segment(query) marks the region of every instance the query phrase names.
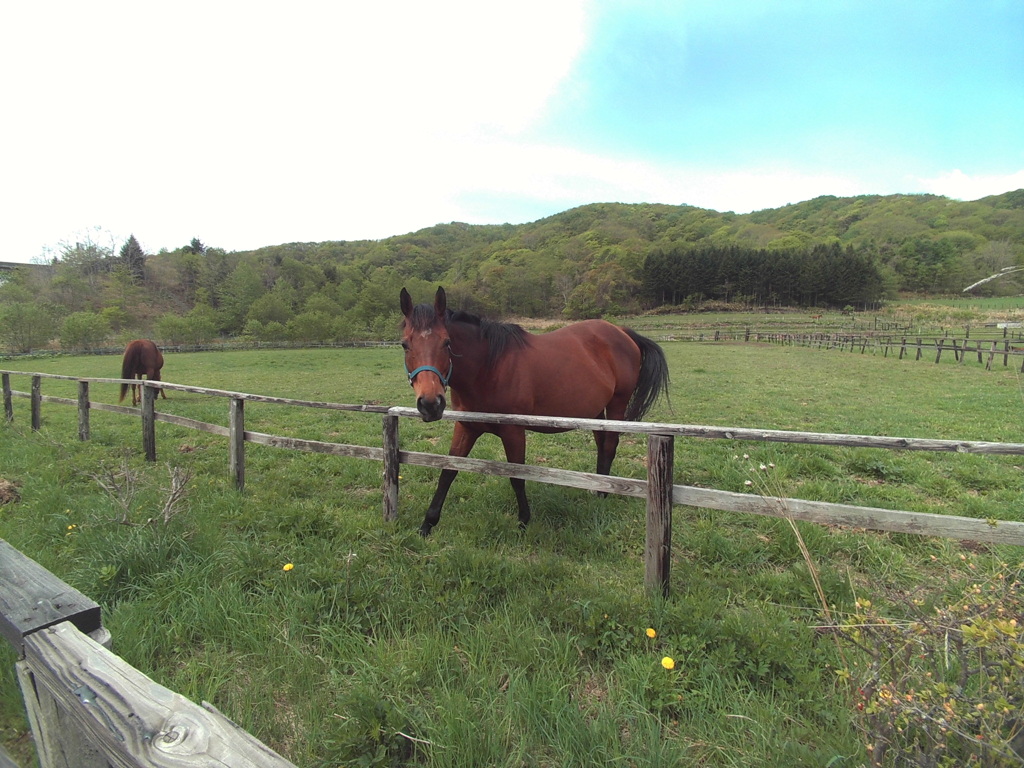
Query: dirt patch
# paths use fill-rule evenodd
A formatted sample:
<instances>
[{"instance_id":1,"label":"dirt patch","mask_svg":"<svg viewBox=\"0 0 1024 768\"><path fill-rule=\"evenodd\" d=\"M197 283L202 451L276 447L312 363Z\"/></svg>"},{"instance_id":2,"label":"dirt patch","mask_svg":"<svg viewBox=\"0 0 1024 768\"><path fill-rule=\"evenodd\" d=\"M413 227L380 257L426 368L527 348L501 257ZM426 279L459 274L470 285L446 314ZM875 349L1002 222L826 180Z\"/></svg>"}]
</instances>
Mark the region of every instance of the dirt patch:
<instances>
[{"instance_id":1,"label":"dirt patch","mask_svg":"<svg viewBox=\"0 0 1024 768\"><path fill-rule=\"evenodd\" d=\"M20 500L20 496L17 485L0 477L0 505L11 503L15 503Z\"/></svg>"}]
</instances>

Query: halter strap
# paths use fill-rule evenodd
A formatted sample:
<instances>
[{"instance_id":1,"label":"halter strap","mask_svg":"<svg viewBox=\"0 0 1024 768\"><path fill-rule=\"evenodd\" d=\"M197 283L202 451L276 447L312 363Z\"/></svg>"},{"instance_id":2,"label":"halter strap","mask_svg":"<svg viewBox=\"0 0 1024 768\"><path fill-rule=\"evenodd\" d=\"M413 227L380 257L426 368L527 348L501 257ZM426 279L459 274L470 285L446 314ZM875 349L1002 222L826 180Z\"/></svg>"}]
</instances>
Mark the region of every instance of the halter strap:
<instances>
[{"instance_id":1,"label":"halter strap","mask_svg":"<svg viewBox=\"0 0 1024 768\"><path fill-rule=\"evenodd\" d=\"M433 372L437 375L441 382L443 387L447 388L452 374L453 367L453 363L451 360L447 374L443 375L439 369L433 366L426 365L418 367L412 371L406 369L411 386L413 380L418 373L425 371Z\"/></svg>"}]
</instances>

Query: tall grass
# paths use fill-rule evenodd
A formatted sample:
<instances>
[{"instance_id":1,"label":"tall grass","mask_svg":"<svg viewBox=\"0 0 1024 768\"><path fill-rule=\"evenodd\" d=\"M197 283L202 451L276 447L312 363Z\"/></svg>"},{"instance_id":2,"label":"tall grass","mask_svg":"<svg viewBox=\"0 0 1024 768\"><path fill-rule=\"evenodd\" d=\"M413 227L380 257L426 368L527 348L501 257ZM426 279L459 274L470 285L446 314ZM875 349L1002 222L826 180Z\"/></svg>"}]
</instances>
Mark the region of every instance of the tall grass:
<instances>
[{"instance_id":1,"label":"tall grass","mask_svg":"<svg viewBox=\"0 0 1024 768\"><path fill-rule=\"evenodd\" d=\"M299 765L535 766L860 765L867 759L851 672L824 615L856 616L859 598L898 614L907 594L940 603L982 576L1022 569L1020 549L817 526L699 509L676 509L671 597L653 599L642 590L643 502L530 484L534 521L520 534L507 481L463 474L454 484L442 521L428 540L415 533L437 477L432 470L403 466L399 522L382 524L379 464L248 446L246 493L232 491L224 439L159 423L157 463L142 462L136 420L94 411L91 442L77 442L74 408L46 404L42 431L29 432L26 400L17 400L15 424L1 427L0 477L19 484L20 501L0 507L0 535L102 604L116 652L158 681L197 701L205 699ZM798 348L665 344L673 375L671 405L660 403L651 420L728 426L1021 442L1021 383L1014 372ZM772 465L772 487L785 496L1002 519L1024 520L1024 480L1019 457L970 456L679 439L675 482L749 492L750 463ZM410 404L397 349L262 351L168 355L164 376L168 381L303 399ZM249 404L247 429L340 442L380 444L379 416ZM595 456L588 433L529 437L529 462L592 471ZM114 357L5 361L6 367L89 376L116 376ZM16 747L25 727L11 665L5 656L0 716L5 742ZM173 392L159 410L226 424L226 401ZM452 425L401 421L403 448L445 452ZM643 478L644 440L626 436L612 471ZM187 495L166 521L162 515L175 468L191 472ZM106 476L135 483L129 504L97 482ZM501 459L499 442L484 438L473 455ZM115 386L93 385L93 398L115 401ZM72 386L46 381L44 393L72 396Z\"/></svg>"}]
</instances>

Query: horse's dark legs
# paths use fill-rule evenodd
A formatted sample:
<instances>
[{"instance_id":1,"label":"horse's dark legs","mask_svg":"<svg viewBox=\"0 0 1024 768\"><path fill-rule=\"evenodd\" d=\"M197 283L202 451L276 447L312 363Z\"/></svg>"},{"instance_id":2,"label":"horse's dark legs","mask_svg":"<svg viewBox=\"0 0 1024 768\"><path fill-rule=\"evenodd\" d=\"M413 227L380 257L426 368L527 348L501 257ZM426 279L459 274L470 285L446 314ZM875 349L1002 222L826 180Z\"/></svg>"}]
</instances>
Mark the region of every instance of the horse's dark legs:
<instances>
[{"instance_id":1,"label":"horse's dark legs","mask_svg":"<svg viewBox=\"0 0 1024 768\"><path fill-rule=\"evenodd\" d=\"M616 454L619 441L619 433L615 432L595 431L594 436L597 449L597 462L596 473L604 475L610 474L610 469Z\"/></svg>"},{"instance_id":2,"label":"horse's dark legs","mask_svg":"<svg viewBox=\"0 0 1024 768\"><path fill-rule=\"evenodd\" d=\"M420 534L425 537L429 535L433 527L438 524L446 497L452 483L458 474L458 470L444 469L440 475L437 487L426 512L425 517L420 529ZM476 430L472 430L460 422L456 422L453 433L452 443L448 455L463 457L467 456L481 433Z\"/></svg>"},{"instance_id":3,"label":"horse's dark legs","mask_svg":"<svg viewBox=\"0 0 1024 768\"><path fill-rule=\"evenodd\" d=\"M525 464L526 452L526 445L525 428L512 426L503 428L499 435L504 447L507 461L516 464ZM518 478L509 478L517 503L520 528L525 529L531 517L531 513L525 490L525 480Z\"/></svg>"},{"instance_id":4,"label":"horse's dark legs","mask_svg":"<svg viewBox=\"0 0 1024 768\"><path fill-rule=\"evenodd\" d=\"M427 511L419 532L424 537L428 536L433 528L439 521L443 505L451 485L459 471L455 470L446 469L441 471L438 484Z\"/></svg>"},{"instance_id":5,"label":"horse's dark legs","mask_svg":"<svg viewBox=\"0 0 1024 768\"><path fill-rule=\"evenodd\" d=\"M154 370L154 371L147 373L147 378L152 381L161 381L160 373L159 370ZM158 394L157 393L156 397L162 396L165 400L166 398L165 390L162 387L157 390Z\"/></svg>"},{"instance_id":6,"label":"horse's dark legs","mask_svg":"<svg viewBox=\"0 0 1024 768\"><path fill-rule=\"evenodd\" d=\"M594 436L597 449L597 462L596 473L602 475L609 475L612 463L615 457L620 436L619 433L610 431L594 431ZM598 495L603 498L607 496L607 492L598 492Z\"/></svg>"}]
</instances>

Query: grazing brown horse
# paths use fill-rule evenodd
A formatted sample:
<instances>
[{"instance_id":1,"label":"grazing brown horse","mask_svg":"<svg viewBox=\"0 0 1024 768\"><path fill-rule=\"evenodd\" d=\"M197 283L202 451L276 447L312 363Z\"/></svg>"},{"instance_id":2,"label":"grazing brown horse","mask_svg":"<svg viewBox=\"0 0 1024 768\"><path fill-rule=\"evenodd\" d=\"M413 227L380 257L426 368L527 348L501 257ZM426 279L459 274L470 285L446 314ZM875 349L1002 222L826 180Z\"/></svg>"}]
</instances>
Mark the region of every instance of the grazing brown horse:
<instances>
[{"instance_id":1,"label":"grazing brown horse","mask_svg":"<svg viewBox=\"0 0 1024 768\"><path fill-rule=\"evenodd\" d=\"M121 379L141 379L145 376L149 381L161 381L160 372L164 362L162 353L153 341L142 339L137 339L128 343L123 356ZM141 401L140 388L133 384L121 383L119 401L123 401L130 385L132 392L132 406L137 405ZM165 391L160 387L159 392L166 399Z\"/></svg>"},{"instance_id":2,"label":"grazing brown horse","mask_svg":"<svg viewBox=\"0 0 1024 768\"><path fill-rule=\"evenodd\" d=\"M452 404L456 410L527 415L640 420L662 393L668 394L669 373L664 353L656 343L628 329L600 320L586 320L542 335L529 334L519 325L491 322L465 312L448 311L445 291L438 287L433 305L415 305L404 287L400 295L403 316L402 337L406 371L416 395L416 406L424 421L440 420L446 406L445 390L451 387ZM456 422L449 455L465 457L482 434L491 432L501 439L508 462L525 464L526 428L518 425ZM419 533L426 536L438 522L444 502L457 470L444 469ZM598 474L608 474L620 440L617 432L595 431ZM517 500L520 526L525 526L531 517L523 480L513 478L510 482ZM530 427L537 432L557 432L566 430Z\"/></svg>"}]
</instances>

